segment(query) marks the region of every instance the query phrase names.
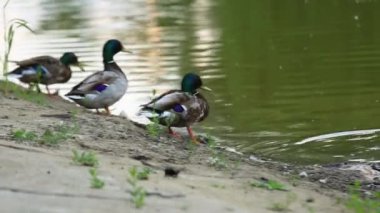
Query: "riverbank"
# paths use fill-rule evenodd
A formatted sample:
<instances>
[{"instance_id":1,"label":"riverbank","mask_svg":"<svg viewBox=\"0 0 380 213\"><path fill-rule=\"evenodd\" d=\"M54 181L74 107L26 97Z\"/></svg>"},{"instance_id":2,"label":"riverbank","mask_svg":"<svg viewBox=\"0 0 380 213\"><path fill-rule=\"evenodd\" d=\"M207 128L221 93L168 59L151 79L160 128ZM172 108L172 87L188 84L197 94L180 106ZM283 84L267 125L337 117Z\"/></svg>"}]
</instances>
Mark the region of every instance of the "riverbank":
<instances>
[{"instance_id":1,"label":"riverbank","mask_svg":"<svg viewBox=\"0 0 380 213\"><path fill-rule=\"evenodd\" d=\"M0 171L1 180L0 190L2 207L12 212L101 212L109 211L116 212L210 212L270 212L274 211L307 212L346 212L345 200L348 196L344 193L357 179L363 183L363 190L370 194L379 190L377 171L373 165L362 165L361 172L351 165L333 165L329 167L313 166L301 167L279 163L251 159L247 156L227 151L216 145L196 145L172 139L164 133L148 131L123 117L98 115L75 106L74 104L60 98L26 92L16 86L8 86L7 92L4 91L4 82L0 82L0 91ZM79 165L72 160L73 154L72 150L95 153L99 164L97 168L98 178L106 183L102 189L91 188L91 178L88 167ZM150 171L147 180L137 180L131 185L132 168L142 169L148 167ZM136 208L135 184L146 191L144 203L140 209ZM269 179L279 184L273 188L281 190L270 190L256 186L267 183ZM179 172L178 177L167 177L172 171Z\"/></svg>"}]
</instances>

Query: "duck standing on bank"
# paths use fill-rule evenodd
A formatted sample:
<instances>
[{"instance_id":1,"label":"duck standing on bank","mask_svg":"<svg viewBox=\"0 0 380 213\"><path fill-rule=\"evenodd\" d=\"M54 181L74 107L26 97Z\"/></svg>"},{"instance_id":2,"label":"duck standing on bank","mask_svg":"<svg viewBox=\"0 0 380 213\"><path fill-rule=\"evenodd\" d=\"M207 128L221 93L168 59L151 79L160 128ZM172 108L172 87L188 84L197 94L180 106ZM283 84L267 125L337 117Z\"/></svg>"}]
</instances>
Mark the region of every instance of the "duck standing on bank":
<instances>
[{"instance_id":1,"label":"duck standing on bank","mask_svg":"<svg viewBox=\"0 0 380 213\"><path fill-rule=\"evenodd\" d=\"M128 85L128 81L126 76L121 69L113 59L114 55L121 51L128 52L130 51L125 50L121 42L114 39L112 39L107 41L104 45L103 50L103 57L104 71L100 71L95 73L91 75L86 78L81 82L74 87L72 89L66 96L78 104L86 108L91 109L95 109L99 113L98 109L103 108L105 109L108 115L110 115L109 107L119 100L125 93L127 89Z\"/></svg>"},{"instance_id":2,"label":"duck standing on bank","mask_svg":"<svg viewBox=\"0 0 380 213\"><path fill-rule=\"evenodd\" d=\"M194 143L199 143L193 133L190 126L194 123L204 120L209 115L209 104L203 95L201 95L197 89L202 89L210 91L212 90L202 85L202 80L197 74L191 73L187 73L183 78L181 85L181 90L171 90L163 94L146 104L142 105L141 114L152 120L156 119L162 125L167 125L169 132L169 134L176 135L170 127L186 127L189 135Z\"/></svg>"},{"instance_id":3,"label":"duck standing on bank","mask_svg":"<svg viewBox=\"0 0 380 213\"><path fill-rule=\"evenodd\" d=\"M48 85L58 83L66 83L71 77L72 72L69 65L74 65L79 67L83 72L84 70L76 55L71 52L66 52L59 59L49 56L41 56L35 57L21 61L17 61L15 62L19 67L8 73L6 75L17 78L22 82L29 84L30 89L32 86L32 84L36 84L37 90L38 92L42 92L41 91L38 84L42 84L46 85L46 89L49 95L52 95L49 90ZM54 93L55 95L58 91Z\"/></svg>"}]
</instances>

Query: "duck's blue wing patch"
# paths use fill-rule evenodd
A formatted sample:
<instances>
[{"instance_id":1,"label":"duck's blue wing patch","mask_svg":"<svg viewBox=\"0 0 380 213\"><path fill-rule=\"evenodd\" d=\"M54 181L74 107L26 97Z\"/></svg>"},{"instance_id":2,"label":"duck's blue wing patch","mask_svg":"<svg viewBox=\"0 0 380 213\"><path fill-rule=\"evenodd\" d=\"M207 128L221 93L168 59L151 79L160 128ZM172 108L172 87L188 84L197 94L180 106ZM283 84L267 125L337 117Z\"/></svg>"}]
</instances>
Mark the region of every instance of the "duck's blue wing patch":
<instances>
[{"instance_id":1,"label":"duck's blue wing patch","mask_svg":"<svg viewBox=\"0 0 380 213\"><path fill-rule=\"evenodd\" d=\"M176 104L173 108L174 111L180 113L182 113L184 110L183 106L180 104Z\"/></svg>"},{"instance_id":2,"label":"duck's blue wing patch","mask_svg":"<svg viewBox=\"0 0 380 213\"><path fill-rule=\"evenodd\" d=\"M33 68L38 72L40 72L44 75L46 75L48 72L47 68L41 65L35 65Z\"/></svg>"},{"instance_id":3,"label":"duck's blue wing patch","mask_svg":"<svg viewBox=\"0 0 380 213\"><path fill-rule=\"evenodd\" d=\"M98 84L96 85L95 85L93 89L99 92L101 92L105 90L108 86L109 85L103 84Z\"/></svg>"},{"instance_id":4,"label":"duck's blue wing patch","mask_svg":"<svg viewBox=\"0 0 380 213\"><path fill-rule=\"evenodd\" d=\"M49 72L46 67L45 67L41 65L38 64L22 69L22 73L20 74L25 75L34 75L38 74L42 76L44 76L49 73Z\"/></svg>"}]
</instances>

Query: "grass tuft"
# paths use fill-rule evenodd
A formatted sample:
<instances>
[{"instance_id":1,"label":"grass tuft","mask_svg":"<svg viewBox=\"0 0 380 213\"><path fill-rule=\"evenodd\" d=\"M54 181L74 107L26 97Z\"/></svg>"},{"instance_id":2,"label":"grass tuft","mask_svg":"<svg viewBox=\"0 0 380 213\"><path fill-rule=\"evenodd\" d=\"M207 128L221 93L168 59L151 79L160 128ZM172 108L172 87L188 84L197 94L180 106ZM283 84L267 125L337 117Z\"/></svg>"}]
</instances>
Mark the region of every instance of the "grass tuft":
<instances>
[{"instance_id":1,"label":"grass tuft","mask_svg":"<svg viewBox=\"0 0 380 213\"><path fill-rule=\"evenodd\" d=\"M158 137L162 132L161 126L160 126L158 117L155 117L151 119L151 123L150 123L146 125L146 129L148 133L148 135L149 135L154 138Z\"/></svg>"},{"instance_id":2,"label":"grass tuft","mask_svg":"<svg viewBox=\"0 0 380 213\"><path fill-rule=\"evenodd\" d=\"M38 142L39 144L50 145L57 145L57 144L66 140L70 138L79 131L79 127L76 123L72 126L65 124L55 125L52 129L46 129L43 134L39 136L36 132L32 131L28 131L24 129L20 129L12 131L11 134L12 139L16 140L17 141L21 141Z\"/></svg>"},{"instance_id":3,"label":"grass tuft","mask_svg":"<svg viewBox=\"0 0 380 213\"><path fill-rule=\"evenodd\" d=\"M158 113L157 116L152 118L150 123L146 125L146 129L149 135L154 138L158 137L162 132L161 126L160 126L159 122ZM152 91L152 95L151 99L153 100L155 98L156 94L156 90L154 88Z\"/></svg>"},{"instance_id":4,"label":"grass tuft","mask_svg":"<svg viewBox=\"0 0 380 213\"><path fill-rule=\"evenodd\" d=\"M146 192L144 188L143 187L138 185L139 180L147 180L149 177L150 172L151 172L149 168L145 168L141 170L140 171L137 167L133 166L133 167L129 169L129 176L127 180L130 185L131 185L132 189L130 192L132 198L132 202L133 202L136 208L141 208L145 203Z\"/></svg>"},{"instance_id":5,"label":"grass tuft","mask_svg":"<svg viewBox=\"0 0 380 213\"><path fill-rule=\"evenodd\" d=\"M38 136L35 132L31 131L28 131L24 129L18 129L20 130L12 131L11 134L12 139L13 139L17 141L35 141L38 137Z\"/></svg>"},{"instance_id":6,"label":"grass tuft","mask_svg":"<svg viewBox=\"0 0 380 213\"><path fill-rule=\"evenodd\" d=\"M100 189L104 187L105 183L105 182L98 178L97 170L95 168L91 168L90 167L89 172L91 176L91 188Z\"/></svg>"},{"instance_id":7,"label":"grass tuft","mask_svg":"<svg viewBox=\"0 0 380 213\"><path fill-rule=\"evenodd\" d=\"M68 139L74 136L72 135L78 133L79 129L79 127L75 124L72 126L64 124L61 124L56 126L52 129L47 129L40 138L39 143L42 144L51 145L55 145Z\"/></svg>"},{"instance_id":8,"label":"grass tuft","mask_svg":"<svg viewBox=\"0 0 380 213\"><path fill-rule=\"evenodd\" d=\"M209 148L211 151L211 157L208 158L208 162L210 166L214 167L217 169L227 169L229 166L225 155L222 150L218 150L218 145L213 137L209 135L207 135L206 138L207 144Z\"/></svg>"},{"instance_id":9,"label":"grass tuft","mask_svg":"<svg viewBox=\"0 0 380 213\"><path fill-rule=\"evenodd\" d=\"M369 198L362 198L360 193L361 185L359 181L354 182L354 186L349 189L349 198L346 202L346 207L356 213L379 213L380 211L380 192L375 192L374 197L373 199Z\"/></svg>"},{"instance_id":10,"label":"grass tuft","mask_svg":"<svg viewBox=\"0 0 380 213\"><path fill-rule=\"evenodd\" d=\"M289 194L288 194L285 201L281 202L275 202L269 207L267 208L270 210L280 212L290 211L290 209L289 208L292 203L296 201L297 197L296 194L292 193L291 193Z\"/></svg>"},{"instance_id":11,"label":"grass tuft","mask_svg":"<svg viewBox=\"0 0 380 213\"><path fill-rule=\"evenodd\" d=\"M80 153L76 150L73 150L73 156L72 158L75 163L85 166L95 167L98 166L99 163L97 157L94 153L90 151L91 152L83 152L79 154Z\"/></svg>"},{"instance_id":12,"label":"grass tuft","mask_svg":"<svg viewBox=\"0 0 380 213\"><path fill-rule=\"evenodd\" d=\"M262 188L270 190L288 191L287 187L283 184L277 181L268 179L270 180L263 180L252 182L251 181L251 186L255 187Z\"/></svg>"},{"instance_id":13,"label":"grass tuft","mask_svg":"<svg viewBox=\"0 0 380 213\"><path fill-rule=\"evenodd\" d=\"M28 26L28 22L22 19L20 19L16 18L9 21L7 21L6 14L6 10L10 0L6 0L4 4L2 9L3 19L3 31L4 51L2 57L1 56L3 74L5 77L6 81L8 81L6 74L8 71L8 66L9 56L11 52L13 43L14 36L16 32L17 29L22 28L26 29L33 33L35 32ZM7 94L7 88L8 84L6 84L5 87L5 94Z\"/></svg>"},{"instance_id":14,"label":"grass tuft","mask_svg":"<svg viewBox=\"0 0 380 213\"><path fill-rule=\"evenodd\" d=\"M48 101L46 95L30 90L25 89L20 86L15 84L8 81L0 81L0 92L4 93L5 97L11 95L19 99L28 101L37 104L37 105L46 106L48 105Z\"/></svg>"},{"instance_id":15,"label":"grass tuft","mask_svg":"<svg viewBox=\"0 0 380 213\"><path fill-rule=\"evenodd\" d=\"M145 203L146 192L144 188L140 186L136 186L138 187L133 188L132 192L131 190L132 201L135 205L136 208L141 208Z\"/></svg>"}]
</instances>

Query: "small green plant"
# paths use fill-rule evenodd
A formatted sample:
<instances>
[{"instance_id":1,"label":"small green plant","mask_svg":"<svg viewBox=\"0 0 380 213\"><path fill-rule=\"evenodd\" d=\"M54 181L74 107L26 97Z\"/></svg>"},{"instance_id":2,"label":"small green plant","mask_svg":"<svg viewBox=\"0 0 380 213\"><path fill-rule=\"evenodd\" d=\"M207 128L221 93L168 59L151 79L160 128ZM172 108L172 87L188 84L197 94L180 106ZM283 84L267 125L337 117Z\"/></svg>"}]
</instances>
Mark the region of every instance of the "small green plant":
<instances>
[{"instance_id":1,"label":"small green plant","mask_svg":"<svg viewBox=\"0 0 380 213\"><path fill-rule=\"evenodd\" d=\"M208 163L212 166L218 169L225 169L229 167L224 153L222 151L218 150L218 146L215 140L212 136L208 135L206 137L207 144L209 148L211 151L211 157L208 158Z\"/></svg>"},{"instance_id":2,"label":"small green plant","mask_svg":"<svg viewBox=\"0 0 380 213\"><path fill-rule=\"evenodd\" d=\"M47 129L40 138L39 141L40 144L53 145L55 145L70 138L76 133L79 131L79 127L77 125L69 126L71 125L61 124L56 126L52 129Z\"/></svg>"},{"instance_id":3,"label":"small green plant","mask_svg":"<svg viewBox=\"0 0 380 213\"><path fill-rule=\"evenodd\" d=\"M216 155L208 158L208 163L212 166L218 169L226 169L228 167L225 159L224 156L219 154L220 155Z\"/></svg>"},{"instance_id":4,"label":"small green plant","mask_svg":"<svg viewBox=\"0 0 380 213\"><path fill-rule=\"evenodd\" d=\"M105 183L105 182L98 178L97 170L95 168L91 168L90 167L89 172L91 176L91 188L100 189L104 187Z\"/></svg>"},{"instance_id":5,"label":"small green plant","mask_svg":"<svg viewBox=\"0 0 380 213\"><path fill-rule=\"evenodd\" d=\"M4 51L2 59L3 70L3 74L7 73L8 71L8 66L9 56L11 52L15 33L18 28L23 28L28 30L33 33L35 32L28 26L28 22L22 19L13 19L8 22L7 23L6 14L6 9L10 1L11 0L7 0L3 6L3 28L4 26L3 33L3 37L5 45Z\"/></svg>"},{"instance_id":6,"label":"small green plant","mask_svg":"<svg viewBox=\"0 0 380 213\"><path fill-rule=\"evenodd\" d=\"M162 132L161 127L159 123L158 113L157 116L156 116L151 119L151 123L149 123L146 127L148 134L152 137L158 137ZM156 90L154 88L152 91L152 100L154 99L156 94ZM153 107L154 109L154 106Z\"/></svg>"},{"instance_id":7,"label":"small green plant","mask_svg":"<svg viewBox=\"0 0 380 213\"><path fill-rule=\"evenodd\" d=\"M298 186L301 180L300 176L298 175L294 175L290 176L288 180L292 186Z\"/></svg>"},{"instance_id":8,"label":"small green plant","mask_svg":"<svg viewBox=\"0 0 380 213\"><path fill-rule=\"evenodd\" d=\"M373 199L367 198L362 198L360 193L361 185L359 181L354 182L354 186L349 189L349 198L346 202L347 209L348 208L352 210L356 213L379 213L380 211L380 192L375 192L375 195Z\"/></svg>"},{"instance_id":9,"label":"small green plant","mask_svg":"<svg viewBox=\"0 0 380 213\"><path fill-rule=\"evenodd\" d=\"M265 180L255 181L251 182L251 186L260 188L264 188L270 190L288 191L288 190L285 185L277 181L268 179L270 180Z\"/></svg>"},{"instance_id":10,"label":"small green plant","mask_svg":"<svg viewBox=\"0 0 380 213\"><path fill-rule=\"evenodd\" d=\"M76 150L73 150L73 156L72 158L74 162L81 165L94 167L98 166L99 163L97 158L95 154L92 152L83 152L79 154L80 153Z\"/></svg>"},{"instance_id":11,"label":"small green plant","mask_svg":"<svg viewBox=\"0 0 380 213\"><path fill-rule=\"evenodd\" d=\"M71 119L73 122L77 122L78 118L78 114L81 113L77 110L79 109L73 109L69 111L70 117L71 115Z\"/></svg>"},{"instance_id":12,"label":"small green plant","mask_svg":"<svg viewBox=\"0 0 380 213\"><path fill-rule=\"evenodd\" d=\"M140 169L135 166L134 166L129 169L129 173L131 177L136 179L137 180L148 180L149 178L150 172L151 174L151 169L150 169L146 167L145 167L142 169Z\"/></svg>"},{"instance_id":13,"label":"small green plant","mask_svg":"<svg viewBox=\"0 0 380 213\"><path fill-rule=\"evenodd\" d=\"M127 180L130 185L131 185L132 189L130 193L132 197L132 201L134 204L136 208L141 208L145 203L146 192L144 188L138 185L138 181L141 180L145 180L149 179L150 169L146 169L140 170L136 167L135 166L129 169L129 176Z\"/></svg>"},{"instance_id":14,"label":"small green plant","mask_svg":"<svg viewBox=\"0 0 380 213\"><path fill-rule=\"evenodd\" d=\"M307 212L310 213L315 213L315 211L313 207L306 203L303 203L302 206L307 209Z\"/></svg>"},{"instance_id":15,"label":"small green plant","mask_svg":"<svg viewBox=\"0 0 380 213\"><path fill-rule=\"evenodd\" d=\"M136 208L141 208L145 203L146 192L144 188L140 186L136 186L138 187L134 187L132 191L131 190L132 201L135 205Z\"/></svg>"},{"instance_id":16,"label":"small green plant","mask_svg":"<svg viewBox=\"0 0 380 213\"><path fill-rule=\"evenodd\" d=\"M273 211L277 211L279 212L286 211L290 210L288 209L288 205L286 203L276 202L277 203L273 203L268 209L269 209Z\"/></svg>"},{"instance_id":17,"label":"small green plant","mask_svg":"<svg viewBox=\"0 0 380 213\"><path fill-rule=\"evenodd\" d=\"M12 139L19 141L25 141L38 142L39 144L54 145L55 145L61 142L70 138L76 133L79 131L79 127L77 125L69 126L71 125L61 124L56 126L55 126L51 129L49 129L45 130L43 134L40 136L36 133L32 131L29 131L22 129L14 131L11 132Z\"/></svg>"},{"instance_id":18,"label":"small green plant","mask_svg":"<svg viewBox=\"0 0 380 213\"><path fill-rule=\"evenodd\" d=\"M221 189L225 189L227 187L225 185L221 184L219 184L215 183L211 185L212 187Z\"/></svg>"},{"instance_id":19,"label":"small green plant","mask_svg":"<svg viewBox=\"0 0 380 213\"><path fill-rule=\"evenodd\" d=\"M24 129L18 129L20 130L13 131L11 132L12 138L13 139L17 141L35 141L38 137L36 133L32 131L28 131Z\"/></svg>"},{"instance_id":20,"label":"small green plant","mask_svg":"<svg viewBox=\"0 0 380 213\"><path fill-rule=\"evenodd\" d=\"M161 133L162 132L161 129L159 122L159 121L158 117L154 117L151 119L151 123L147 124L146 128L148 133L151 137L158 137Z\"/></svg>"},{"instance_id":21,"label":"small green plant","mask_svg":"<svg viewBox=\"0 0 380 213\"><path fill-rule=\"evenodd\" d=\"M208 146L211 150L215 150L217 148L218 144L217 145L216 141L211 135L207 134L206 137L206 141Z\"/></svg>"},{"instance_id":22,"label":"small green plant","mask_svg":"<svg viewBox=\"0 0 380 213\"><path fill-rule=\"evenodd\" d=\"M282 212L291 210L289 208L289 207L296 199L297 198L296 194L292 193L288 194L285 201L283 202L276 202L271 205L268 209L273 210L271 211L275 211Z\"/></svg>"}]
</instances>

